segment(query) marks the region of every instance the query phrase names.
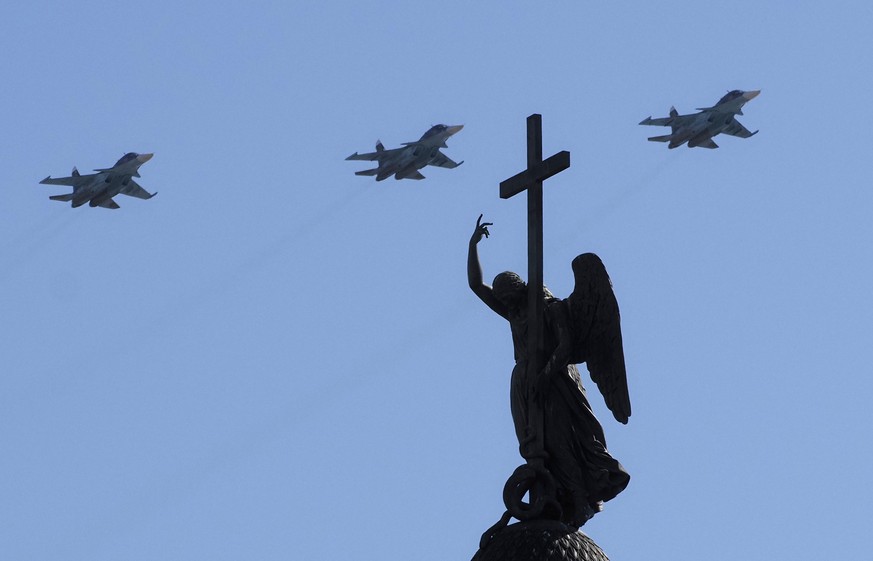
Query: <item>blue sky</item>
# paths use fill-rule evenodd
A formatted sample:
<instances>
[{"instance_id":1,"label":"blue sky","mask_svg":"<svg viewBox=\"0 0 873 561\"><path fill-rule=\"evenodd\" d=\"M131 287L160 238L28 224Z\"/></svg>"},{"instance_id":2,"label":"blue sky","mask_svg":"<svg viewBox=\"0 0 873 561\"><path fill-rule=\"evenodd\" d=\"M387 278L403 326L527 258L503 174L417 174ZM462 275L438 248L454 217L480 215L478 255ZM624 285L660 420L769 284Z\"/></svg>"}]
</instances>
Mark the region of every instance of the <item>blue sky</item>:
<instances>
[{"instance_id":1,"label":"blue sky","mask_svg":"<svg viewBox=\"0 0 873 561\"><path fill-rule=\"evenodd\" d=\"M621 306L633 415L627 427L613 422L591 383L591 397L614 454L632 474L631 486L583 528L614 559L865 559L873 493L863 474L873 459L868 354L873 328L870 140L873 7L860 1L809 6L741 1L728 3L666 2L642 6L581 2L259 2L222 6L210 3L33 2L0 9L1 130L0 288L0 557L18 560L365 559L464 559L474 555L480 534L502 514L501 486L520 462L507 401L512 349L508 327L467 289L465 274L466 244L479 213L495 224L480 249L486 278L507 269L526 273L524 200L499 200L497 184L525 167L525 117L543 114L545 156L569 149L573 166L545 184L545 280L559 297L572 291L571 259L592 250L605 260ZM644 140L657 130L636 125L644 118L706 106L736 88L762 90L740 119L754 138L718 137L719 150L667 148ZM37 184L42 178L109 166L126 151L155 152L139 183L159 195L148 201L119 196L120 210L77 208L47 200L64 189ZM445 153L464 165L454 170L425 169L426 181L381 181L352 175L367 164L343 161L350 153L415 140L434 123L465 124Z\"/></svg>"}]
</instances>

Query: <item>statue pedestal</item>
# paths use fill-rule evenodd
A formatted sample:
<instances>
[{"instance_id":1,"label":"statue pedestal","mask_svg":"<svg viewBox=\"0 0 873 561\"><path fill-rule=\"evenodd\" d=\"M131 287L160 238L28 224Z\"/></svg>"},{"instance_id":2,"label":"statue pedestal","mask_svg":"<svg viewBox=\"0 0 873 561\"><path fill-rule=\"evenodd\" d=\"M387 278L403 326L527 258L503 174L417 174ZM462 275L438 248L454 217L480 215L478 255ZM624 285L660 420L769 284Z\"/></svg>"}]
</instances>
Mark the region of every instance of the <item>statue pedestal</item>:
<instances>
[{"instance_id":1,"label":"statue pedestal","mask_svg":"<svg viewBox=\"0 0 873 561\"><path fill-rule=\"evenodd\" d=\"M582 532L556 521L530 521L509 525L496 532L487 544L476 552L471 561L609 561L605 553L586 535Z\"/></svg>"}]
</instances>

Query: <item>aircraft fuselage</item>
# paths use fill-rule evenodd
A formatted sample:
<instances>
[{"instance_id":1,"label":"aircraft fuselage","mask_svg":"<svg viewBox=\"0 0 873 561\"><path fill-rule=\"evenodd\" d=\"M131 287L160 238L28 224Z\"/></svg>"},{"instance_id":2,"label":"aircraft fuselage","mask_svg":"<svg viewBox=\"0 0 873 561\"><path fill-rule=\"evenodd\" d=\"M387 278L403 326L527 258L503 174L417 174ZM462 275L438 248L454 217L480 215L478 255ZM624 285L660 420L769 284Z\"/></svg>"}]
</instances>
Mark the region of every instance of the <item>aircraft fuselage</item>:
<instances>
[{"instance_id":1,"label":"aircraft fuselage","mask_svg":"<svg viewBox=\"0 0 873 561\"><path fill-rule=\"evenodd\" d=\"M131 174L125 174L121 175L110 172L102 172L97 174L92 181L76 189L74 195L72 202L72 207L79 207L88 202L90 207L95 207L119 194L122 188L128 184L132 176Z\"/></svg>"},{"instance_id":2,"label":"aircraft fuselage","mask_svg":"<svg viewBox=\"0 0 873 561\"><path fill-rule=\"evenodd\" d=\"M690 125L678 128L673 133L673 138L668 146L670 148L674 148L681 145L687 141L689 147L694 147L707 142L727 128L734 117L734 113L724 113L712 111L699 114L699 118Z\"/></svg>"},{"instance_id":3,"label":"aircraft fuselage","mask_svg":"<svg viewBox=\"0 0 873 561\"><path fill-rule=\"evenodd\" d=\"M414 174L420 169L426 166L436 157L439 152L439 146L431 146L426 143L419 142L410 144L404 147L399 154L380 163L380 171L377 175L376 180L380 181L394 175L396 179L402 179Z\"/></svg>"}]
</instances>

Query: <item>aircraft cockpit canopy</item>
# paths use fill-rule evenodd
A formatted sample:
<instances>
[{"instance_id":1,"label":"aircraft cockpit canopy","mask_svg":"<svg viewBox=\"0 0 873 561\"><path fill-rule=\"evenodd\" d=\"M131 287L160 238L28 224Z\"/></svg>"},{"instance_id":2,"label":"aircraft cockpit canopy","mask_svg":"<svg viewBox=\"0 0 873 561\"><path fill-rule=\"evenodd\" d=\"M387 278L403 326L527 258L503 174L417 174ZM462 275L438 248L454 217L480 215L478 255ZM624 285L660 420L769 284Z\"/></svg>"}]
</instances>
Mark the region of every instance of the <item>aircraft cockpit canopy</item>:
<instances>
[{"instance_id":1,"label":"aircraft cockpit canopy","mask_svg":"<svg viewBox=\"0 0 873 561\"><path fill-rule=\"evenodd\" d=\"M446 131L448 127L443 124L439 124L434 126L425 133L421 138L422 141L430 137L435 135Z\"/></svg>"},{"instance_id":2,"label":"aircraft cockpit canopy","mask_svg":"<svg viewBox=\"0 0 873 561\"><path fill-rule=\"evenodd\" d=\"M116 163L115 166L116 167L123 164L128 162L136 158L139 154L132 152L130 152L121 157Z\"/></svg>"},{"instance_id":3,"label":"aircraft cockpit canopy","mask_svg":"<svg viewBox=\"0 0 873 561\"><path fill-rule=\"evenodd\" d=\"M735 90L731 91L721 98L717 104L718 105L731 101L742 96L745 93L741 90Z\"/></svg>"}]
</instances>

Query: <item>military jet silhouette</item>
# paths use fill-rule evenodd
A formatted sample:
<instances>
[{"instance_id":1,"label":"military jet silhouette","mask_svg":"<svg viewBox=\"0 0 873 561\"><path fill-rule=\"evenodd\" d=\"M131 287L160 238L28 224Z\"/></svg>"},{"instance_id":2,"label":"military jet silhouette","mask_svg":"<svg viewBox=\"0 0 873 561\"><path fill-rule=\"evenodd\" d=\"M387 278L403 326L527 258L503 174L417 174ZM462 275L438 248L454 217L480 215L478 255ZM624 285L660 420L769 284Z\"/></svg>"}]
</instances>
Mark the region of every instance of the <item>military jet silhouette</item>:
<instances>
[{"instance_id":1,"label":"military jet silhouette","mask_svg":"<svg viewBox=\"0 0 873 561\"><path fill-rule=\"evenodd\" d=\"M113 199L115 195L122 194L143 199L149 199L158 193L150 194L131 178L140 176L138 168L153 157L153 153L141 154L130 152L121 157L112 168L96 169L98 173L81 175L75 166L70 177L56 178L49 176L39 184L62 185L72 186L74 191L68 194L49 196L51 200L72 202L72 207L78 207L88 202L91 207L100 207L118 210L119 206Z\"/></svg>"},{"instance_id":2,"label":"military jet silhouette","mask_svg":"<svg viewBox=\"0 0 873 561\"><path fill-rule=\"evenodd\" d=\"M744 138L751 137L759 131L751 132L735 119L735 115L743 115L741 108L746 103L758 95L760 90L749 91L733 90L721 98L716 105L708 108L697 108L700 112L695 114L679 115L675 107L671 107L669 117L652 119L651 116L641 121L640 125L670 126L672 130L671 134L660 136L649 137L648 141L669 142L668 148L672 149L686 142L689 147L719 148L711 138L721 133Z\"/></svg>"},{"instance_id":3,"label":"military jet silhouette","mask_svg":"<svg viewBox=\"0 0 873 561\"><path fill-rule=\"evenodd\" d=\"M399 148L386 150L379 140L376 145L376 152L362 154L354 153L345 160L365 160L378 162L377 168L355 172L355 175L366 176L376 176L376 181L381 181L393 175L397 180L405 178L419 180L425 178L418 170L428 165L450 168L455 168L464 162L456 163L441 152L439 148L447 148L446 140L461 130L464 125L449 126L440 124L432 127L416 142L403 143L403 147Z\"/></svg>"}]
</instances>

